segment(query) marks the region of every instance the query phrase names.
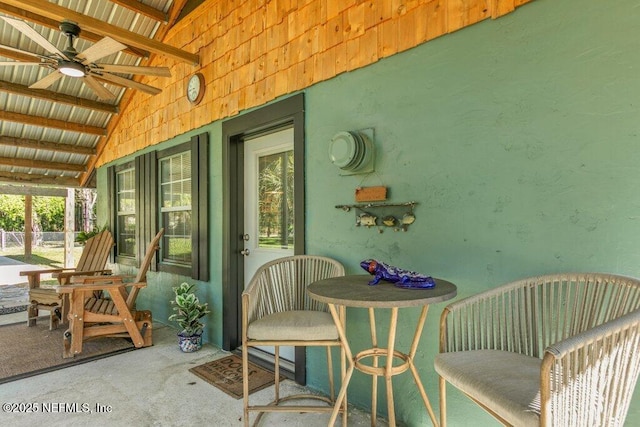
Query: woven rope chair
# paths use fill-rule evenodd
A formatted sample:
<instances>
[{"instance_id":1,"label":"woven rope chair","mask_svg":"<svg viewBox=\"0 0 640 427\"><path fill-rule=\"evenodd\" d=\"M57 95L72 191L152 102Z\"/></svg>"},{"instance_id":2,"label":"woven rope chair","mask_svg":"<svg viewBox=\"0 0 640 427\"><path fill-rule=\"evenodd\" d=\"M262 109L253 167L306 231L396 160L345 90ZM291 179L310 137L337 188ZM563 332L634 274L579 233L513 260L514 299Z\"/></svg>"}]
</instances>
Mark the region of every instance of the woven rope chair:
<instances>
[{"instance_id":1,"label":"woven rope chair","mask_svg":"<svg viewBox=\"0 0 640 427\"><path fill-rule=\"evenodd\" d=\"M613 275L591 273L550 275L520 280L450 304L442 312L440 330L440 354L436 356L435 368L440 377L441 426L446 426L446 382L451 383L505 425L536 426L623 426L640 368L640 280Z\"/></svg>"},{"instance_id":2,"label":"woven rope chair","mask_svg":"<svg viewBox=\"0 0 640 427\"><path fill-rule=\"evenodd\" d=\"M344 275L344 267L336 260L318 256L300 255L277 259L260 267L255 274L242 295L242 336L243 370L244 426L249 426L249 412L259 412L254 424L257 424L264 412L331 412L335 403L331 347L342 347L336 326L325 305L312 300L306 293L306 288L309 284L322 279ZM279 381L280 369L279 346L326 346L327 354L330 397L307 394L280 397ZM248 355L249 347L275 346L275 400L268 405L254 406L249 405L249 388ZM323 401L328 404L303 406L294 406L278 405L293 399L315 399ZM346 398L342 405L343 425L346 426ZM342 352L341 363L342 374L346 369L346 361Z\"/></svg>"}]
</instances>

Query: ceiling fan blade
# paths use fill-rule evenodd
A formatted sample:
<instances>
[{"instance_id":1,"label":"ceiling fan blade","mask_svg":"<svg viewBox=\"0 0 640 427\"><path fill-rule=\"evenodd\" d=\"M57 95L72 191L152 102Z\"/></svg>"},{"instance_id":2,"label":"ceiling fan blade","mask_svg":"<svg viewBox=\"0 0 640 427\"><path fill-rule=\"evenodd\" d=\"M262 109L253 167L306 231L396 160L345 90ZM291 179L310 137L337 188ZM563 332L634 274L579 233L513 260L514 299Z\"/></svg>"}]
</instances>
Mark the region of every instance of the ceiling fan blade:
<instances>
[{"instance_id":1,"label":"ceiling fan blade","mask_svg":"<svg viewBox=\"0 0 640 427\"><path fill-rule=\"evenodd\" d=\"M96 79L89 75L84 77L84 83L92 89L96 94L99 98L107 100L112 100L116 98L116 95L106 88L99 82Z\"/></svg>"},{"instance_id":2,"label":"ceiling fan blade","mask_svg":"<svg viewBox=\"0 0 640 427\"><path fill-rule=\"evenodd\" d=\"M127 48L127 46L109 37L105 37L76 56L77 60L81 61L82 64L87 65L99 59L118 52Z\"/></svg>"},{"instance_id":3,"label":"ceiling fan blade","mask_svg":"<svg viewBox=\"0 0 640 427\"><path fill-rule=\"evenodd\" d=\"M139 66L120 65L112 64L97 64L99 67L99 69L109 72L113 72L127 74L131 74L151 76L156 76L171 77L171 73L168 67L161 67Z\"/></svg>"},{"instance_id":4,"label":"ceiling fan blade","mask_svg":"<svg viewBox=\"0 0 640 427\"><path fill-rule=\"evenodd\" d=\"M104 73L100 75L96 75L97 78L119 85L129 88L138 90L152 95L156 95L162 92L162 90L158 88L154 87L132 80L108 73Z\"/></svg>"},{"instance_id":5,"label":"ceiling fan blade","mask_svg":"<svg viewBox=\"0 0 640 427\"><path fill-rule=\"evenodd\" d=\"M43 65L43 63L39 62L29 62L9 61L0 61L0 66L26 66Z\"/></svg>"},{"instance_id":6,"label":"ceiling fan blade","mask_svg":"<svg viewBox=\"0 0 640 427\"><path fill-rule=\"evenodd\" d=\"M65 54L40 34L31 27L25 22L21 20L16 19L5 16L0 16L4 20L9 24L26 36L35 42L43 48L49 52L56 54L63 58L68 59Z\"/></svg>"},{"instance_id":7,"label":"ceiling fan blade","mask_svg":"<svg viewBox=\"0 0 640 427\"><path fill-rule=\"evenodd\" d=\"M64 76L58 71L54 71L43 78L39 80L33 84L29 86L29 88L36 89L46 89L58 80Z\"/></svg>"},{"instance_id":8,"label":"ceiling fan blade","mask_svg":"<svg viewBox=\"0 0 640 427\"><path fill-rule=\"evenodd\" d=\"M15 48L13 47L0 44L0 55L5 56L2 51L14 52L25 57L34 58L40 58L40 56L34 53ZM5 54L8 52L4 52Z\"/></svg>"}]
</instances>

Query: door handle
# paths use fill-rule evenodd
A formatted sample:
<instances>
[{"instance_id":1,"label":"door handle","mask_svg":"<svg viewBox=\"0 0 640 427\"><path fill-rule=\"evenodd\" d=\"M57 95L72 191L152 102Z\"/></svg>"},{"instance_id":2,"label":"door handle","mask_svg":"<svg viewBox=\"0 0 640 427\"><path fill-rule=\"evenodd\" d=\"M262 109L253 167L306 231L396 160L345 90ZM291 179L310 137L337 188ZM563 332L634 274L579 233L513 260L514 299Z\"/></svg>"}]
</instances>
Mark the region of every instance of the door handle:
<instances>
[{"instance_id":1,"label":"door handle","mask_svg":"<svg viewBox=\"0 0 640 427\"><path fill-rule=\"evenodd\" d=\"M246 257L250 255L250 250L248 249L244 249L240 251L240 255L241 254Z\"/></svg>"}]
</instances>

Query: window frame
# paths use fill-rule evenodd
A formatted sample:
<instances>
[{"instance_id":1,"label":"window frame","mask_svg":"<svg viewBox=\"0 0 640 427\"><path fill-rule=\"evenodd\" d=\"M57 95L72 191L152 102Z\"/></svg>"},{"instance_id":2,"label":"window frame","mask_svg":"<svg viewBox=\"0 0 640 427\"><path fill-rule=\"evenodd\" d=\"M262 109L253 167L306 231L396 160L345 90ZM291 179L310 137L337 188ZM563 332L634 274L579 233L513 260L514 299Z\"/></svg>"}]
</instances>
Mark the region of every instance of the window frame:
<instances>
[{"instance_id":1,"label":"window frame","mask_svg":"<svg viewBox=\"0 0 640 427\"><path fill-rule=\"evenodd\" d=\"M210 272L209 263L209 228L208 224L209 212L209 160L208 133L205 132L194 136L187 141L165 149L152 151L136 156L133 161L110 167L109 180L111 215L111 230L117 225L116 188L116 170L124 170L126 165L134 162L136 182L136 229L137 256L135 260L118 256L114 248L114 262L138 266L146 250L146 246L157 233L161 224L159 163L162 159L189 150L191 154L191 235L192 257L190 265L180 265L163 261L164 240L161 240L159 256L155 256L150 269L190 277L197 280L208 281Z\"/></svg>"},{"instance_id":2,"label":"window frame","mask_svg":"<svg viewBox=\"0 0 640 427\"><path fill-rule=\"evenodd\" d=\"M136 182L135 167L133 162L129 162L125 165L122 165L115 170L116 177L115 182L115 211L116 215L115 228L114 228L117 240L119 244L117 248L117 257L135 260L138 242L136 236L137 225L136 216ZM122 219L130 216L134 216L134 224L133 237L135 241L133 253L131 255L122 253L120 243L122 243L120 238L122 233L121 223ZM121 211L122 195L129 191L133 196L132 200L133 204L131 211ZM124 189L120 187L120 181L119 176L124 173L131 173L132 187Z\"/></svg>"},{"instance_id":3,"label":"window frame","mask_svg":"<svg viewBox=\"0 0 640 427\"><path fill-rule=\"evenodd\" d=\"M184 266L190 266L193 250L191 243L191 218L193 210L193 204L192 200L193 190L191 185L193 168L191 164L191 150L187 149L168 156L158 158L158 176L159 226L165 229L164 237L165 245L161 253L161 262L173 265ZM182 240L189 243L188 260L181 259L167 250L168 242L174 239ZM188 229L179 230L177 227L174 234L170 231L169 223L174 214L179 218L188 218ZM176 165L178 170L173 170ZM163 175L166 170L168 175ZM186 160L188 157L188 165ZM175 200L176 196L179 200ZM169 205L165 205L168 201Z\"/></svg>"},{"instance_id":4,"label":"window frame","mask_svg":"<svg viewBox=\"0 0 640 427\"><path fill-rule=\"evenodd\" d=\"M114 245L111 257L112 262L120 264L138 266L139 240L137 231L139 222L138 207L137 198L138 200L138 178L136 172L136 165L134 160L122 164L110 167L109 172L110 205L112 211L110 225L114 239ZM131 168L134 172L135 209L134 213L136 221L136 230L134 233L136 240L136 253L134 256L120 255L118 242L120 241L119 230L118 225L119 221L118 202L118 181L117 176L120 173Z\"/></svg>"}]
</instances>

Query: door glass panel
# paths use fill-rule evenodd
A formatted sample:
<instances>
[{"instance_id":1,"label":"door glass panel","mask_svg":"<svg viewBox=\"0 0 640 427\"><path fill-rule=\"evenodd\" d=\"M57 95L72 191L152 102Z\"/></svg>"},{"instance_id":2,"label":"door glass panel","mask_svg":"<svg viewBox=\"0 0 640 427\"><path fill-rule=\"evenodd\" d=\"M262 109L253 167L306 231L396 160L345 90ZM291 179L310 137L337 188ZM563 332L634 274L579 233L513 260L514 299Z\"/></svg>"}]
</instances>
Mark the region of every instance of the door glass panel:
<instances>
[{"instance_id":1,"label":"door glass panel","mask_svg":"<svg viewBox=\"0 0 640 427\"><path fill-rule=\"evenodd\" d=\"M258 161L258 181L259 185L258 198L258 220L259 232L258 247L263 248L275 248L286 249L293 248L294 228L294 190L293 186L294 176L293 150L261 156Z\"/></svg>"},{"instance_id":2,"label":"door glass panel","mask_svg":"<svg viewBox=\"0 0 640 427\"><path fill-rule=\"evenodd\" d=\"M242 179L244 186L244 230L243 237L245 254L238 254L243 259L244 283L245 287L261 266L277 258L293 255L295 251L294 242L294 157L293 128L288 128L244 140ZM287 361L295 361L295 349L290 346L281 346L279 355ZM255 355L261 357L274 354L274 348L270 346L260 347Z\"/></svg>"}]
</instances>

